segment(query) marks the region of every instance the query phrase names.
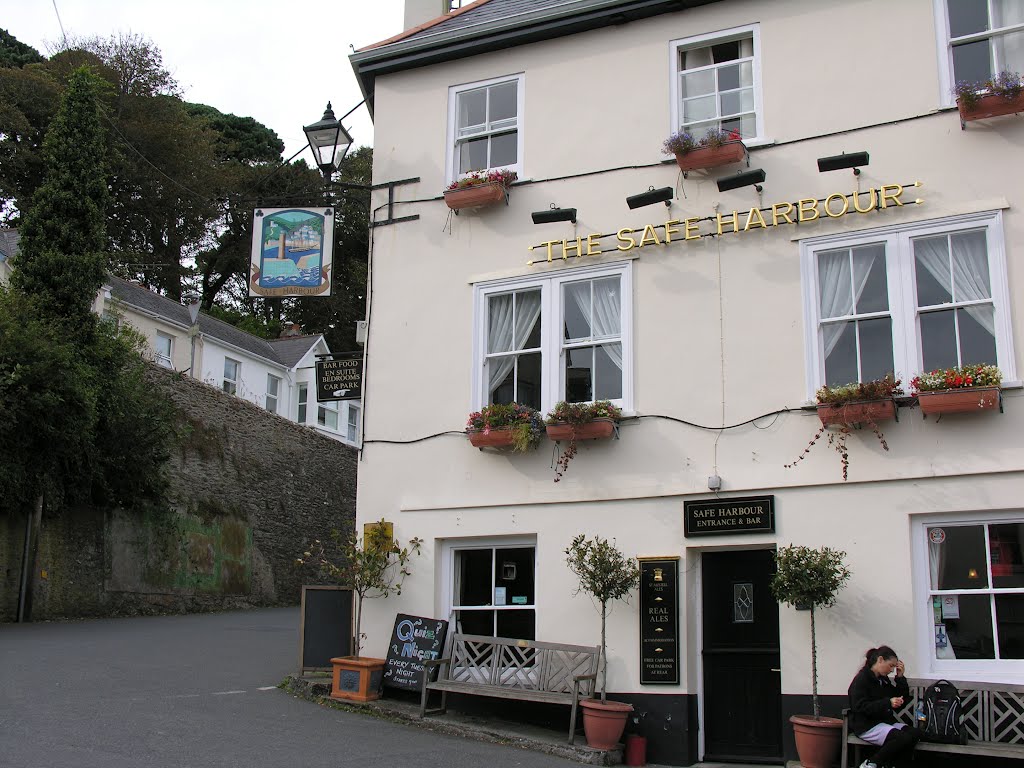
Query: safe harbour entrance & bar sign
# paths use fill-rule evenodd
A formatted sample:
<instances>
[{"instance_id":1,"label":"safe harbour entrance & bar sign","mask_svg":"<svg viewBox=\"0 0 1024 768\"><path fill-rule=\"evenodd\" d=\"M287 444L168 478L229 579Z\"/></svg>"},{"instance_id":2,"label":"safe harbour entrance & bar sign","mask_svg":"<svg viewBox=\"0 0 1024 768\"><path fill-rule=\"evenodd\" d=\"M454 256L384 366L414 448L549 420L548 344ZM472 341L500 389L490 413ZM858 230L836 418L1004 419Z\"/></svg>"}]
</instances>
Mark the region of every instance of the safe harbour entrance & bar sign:
<instances>
[{"instance_id":1,"label":"safe harbour entrance & bar sign","mask_svg":"<svg viewBox=\"0 0 1024 768\"><path fill-rule=\"evenodd\" d=\"M684 501L684 537L725 534L775 533L774 495L694 501Z\"/></svg>"}]
</instances>

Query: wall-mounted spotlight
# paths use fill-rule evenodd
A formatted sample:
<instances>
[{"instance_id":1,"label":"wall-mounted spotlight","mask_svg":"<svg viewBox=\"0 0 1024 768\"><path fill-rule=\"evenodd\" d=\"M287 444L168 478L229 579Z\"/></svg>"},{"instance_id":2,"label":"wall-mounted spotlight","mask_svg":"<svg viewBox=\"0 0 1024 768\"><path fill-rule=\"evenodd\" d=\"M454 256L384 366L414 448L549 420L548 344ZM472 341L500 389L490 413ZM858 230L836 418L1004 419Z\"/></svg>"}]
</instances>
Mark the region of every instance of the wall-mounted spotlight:
<instances>
[{"instance_id":1,"label":"wall-mounted spotlight","mask_svg":"<svg viewBox=\"0 0 1024 768\"><path fill-rule=\"evenodd\" d=\"M532 220L535 224L568 221L575 224L577 221L577 209L573 208L558 208L552 203L550 209L531 213Z\"/></svg>"},{"instance_id":2,"label":"wall-mounted spotlight","mask_svg":"<svg viewBox=\"0 0 1024 768\"><path fill-rule=\"evenodd\" d=\"M670 207L670 202L674 195L674 189L670 187L655 189L651 186L648 191L627 197L626 201L629 208L633 209L663 202Z\"/></svg>"},{"instance_id":3,"label":"wall-mounted spotlight","mask_svg":"<svg viewBox=\"0 0 1024 768\"><path fill-rule=\"evenodd\" d=\"M869 156L868 152L854 152L852 153L845 153L835 156L826 157L817 159L818 168L819 172L824 172L852 168L855 175L860 175L861 172L858 166L865 166L869 164Z\"/></svg>"},{"instance_id":4,"label":"wall-mounted spotlight","mask_svg":"<svg viewBox=\"0 0 1024 768\"><path fill-rule=\"evenodd\" d=\"M759 183L766 181L766 172L762 169L754 169L729 176L721 178L717 181L718 190L722 192L746 186L753 185L759 193L763 190Z\"/></svg>"}]
</instances>

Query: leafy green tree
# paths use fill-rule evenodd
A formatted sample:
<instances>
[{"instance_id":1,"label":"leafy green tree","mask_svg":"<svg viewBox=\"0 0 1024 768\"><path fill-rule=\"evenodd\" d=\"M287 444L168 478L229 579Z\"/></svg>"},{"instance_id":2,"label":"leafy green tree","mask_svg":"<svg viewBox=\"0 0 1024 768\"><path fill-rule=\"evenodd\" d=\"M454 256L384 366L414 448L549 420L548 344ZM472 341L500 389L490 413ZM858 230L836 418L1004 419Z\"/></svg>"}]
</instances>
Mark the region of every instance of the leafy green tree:
<instances>
[{"instance_id":1,"label":"leafy green tree","mask_svg":"<svg viewBox=\"0 0 1024 768\"><path fill-rule=\"evenodd\" d=\"M60 106L42 144L46 179L36 191L24 218L12 282L15 287L34 298L38 306L50 316L62 318L78 330L92 325L91 305L104 278L107 265L105 219L109 201L106 173L104 136L100 125L97 101L99 86L94 75L82 67L73 74Z\"/></svg>"},{"instance_id":2,"label":"leafy green tree","mask_svg":"<svg viewBox=\"0 0 1024 768\"><path fill-rule=\"evenodd\" d=\"M38 63L44 60L41 54L34 48L19 41L5 30L0 28L0 67L22 67L27 64Z\"/></svg>"}]
</instances>

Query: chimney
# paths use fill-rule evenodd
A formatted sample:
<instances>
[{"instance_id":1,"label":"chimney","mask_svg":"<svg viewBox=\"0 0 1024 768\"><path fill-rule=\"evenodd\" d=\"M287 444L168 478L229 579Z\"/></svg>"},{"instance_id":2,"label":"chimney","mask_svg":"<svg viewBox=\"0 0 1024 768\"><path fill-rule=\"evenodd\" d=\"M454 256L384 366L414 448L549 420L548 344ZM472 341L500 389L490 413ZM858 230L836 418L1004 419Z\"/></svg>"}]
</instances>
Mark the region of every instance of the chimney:
<instances>
[{"instance_id":1,"label":"chimney","mask_svg":"<svg viewBox=\"0 0 1024 768\"><path fill-rule=\"evenodd\" d=\"M285 323L280 333L279 338L286 338L295 337L303 335L303 329L300 323Z\"/></svg>"}]
</instances>

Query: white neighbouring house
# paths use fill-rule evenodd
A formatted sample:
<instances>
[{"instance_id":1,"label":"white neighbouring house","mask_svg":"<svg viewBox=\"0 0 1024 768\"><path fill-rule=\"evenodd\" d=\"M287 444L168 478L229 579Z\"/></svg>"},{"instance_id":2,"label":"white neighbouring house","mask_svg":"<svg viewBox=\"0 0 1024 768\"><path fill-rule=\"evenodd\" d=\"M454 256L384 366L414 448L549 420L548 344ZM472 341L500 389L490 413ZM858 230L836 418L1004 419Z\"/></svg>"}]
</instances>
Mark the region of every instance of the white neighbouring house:
<instances>
[{"instance_id":1,"label":"white neighbouring house","mask_svg":"<svg viewBox=\"0 0 1024 768\"><path fill-rule=\"evenodd\" d=\"M365 402L368 419L359 471L358 523L389 519L399 541L426 540L400 597L366 606L368 655L384 655L396 612L451 619L470 631L564 643L597 644L600 624L590 600L576 596L563 551L578 532L614 539L627 555L679 563L679 678L654 685L645 680L638 600L616 605L609 622L609 694L646 712L651 762L683 765L720 758L770 762L794 757L788 716L810 708L808 614L775 603L766 587L775 548L792 544L845 549L852 579L834 607L818 613L819 683L827 713L838 713L865 650L887 642L900 652L912 677L1014 683L1024 678L1024 412L1020 378L1024 332L1024 119L1011 114L961 125L951 91L956 80L984 81L1000 70L1024 71L1024 1L868 0L838 3L809 0L478 0L446 15L441 0L407 0L405 33L355 52L349 59L371 107L375 126L373 184L419 177L396 191L395 209L421 218L374 229ZM924 418L915 399L901 400L897 419L882 424L888 451L868 428L849 434L849 480L824 437L802 462L788 469L820 426L813 404L818 387L896 372L906 386L920 372L974 361L997 364L1003 373L1002 409ZM627 415L615 440L584 443L561 482L553 484L552 443L524 455L475 450L460 434L468 413L490 403L517 400L545 412L562 399L613 399ZM708 126L738 130L749 149L749 161L682 174L661 143L683 126L701 134ZM684 530L686 502L774 497L774 529L700 535ZM441 191L468 170L516 170L508 201L449 219ZM870 155L861 168L820 172L816 160L860 152ZM670 202L630 209L626 197L669 187ZM575 220L532 222L552 209L575 209ZM765 181L729 188L729 180L760 168Z\"/></svg>"}]
</instances>

